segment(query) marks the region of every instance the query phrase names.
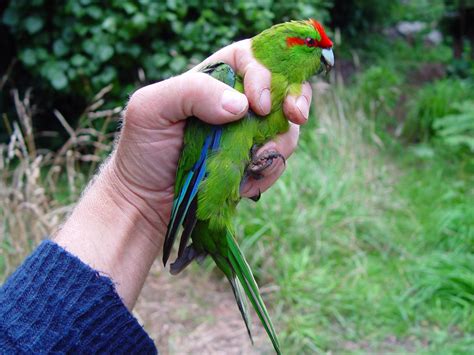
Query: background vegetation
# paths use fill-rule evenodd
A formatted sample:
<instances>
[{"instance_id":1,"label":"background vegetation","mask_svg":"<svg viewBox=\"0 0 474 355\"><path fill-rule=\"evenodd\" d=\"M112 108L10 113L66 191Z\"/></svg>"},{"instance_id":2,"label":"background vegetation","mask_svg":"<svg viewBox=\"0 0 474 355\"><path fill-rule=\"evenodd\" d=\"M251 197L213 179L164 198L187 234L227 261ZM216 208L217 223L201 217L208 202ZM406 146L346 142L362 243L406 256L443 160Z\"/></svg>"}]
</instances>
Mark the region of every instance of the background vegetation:
<instances>
[{"instance_id":1,"label":"background vegetation","mask_svg":"<svg viewBox=\"0 0 474 355\"><path fill-rule=\"evenodd\" d=\"M273 24L292 18L316 17L326 23L336 43L337 66L327 85L323 80L316 83L313 117L303 130L299 150L291 160L283 178L256 204L243 201L236 224L260 283L272 291L267 293L286 353L341 352L373 352L472 353L474 349L474 87L473 38L474 5L467 1L402 1L384 2L371 0L285 1L108 1L106 7L92 0L70 1L12 1L0 6L1 79L0 174L0 279L4 279L43 237L53 231L72 207L86 181L109 151L122 105L135 87L181 72L216 49L236 39L248 37Z\"/></svg>"}]
</instances>

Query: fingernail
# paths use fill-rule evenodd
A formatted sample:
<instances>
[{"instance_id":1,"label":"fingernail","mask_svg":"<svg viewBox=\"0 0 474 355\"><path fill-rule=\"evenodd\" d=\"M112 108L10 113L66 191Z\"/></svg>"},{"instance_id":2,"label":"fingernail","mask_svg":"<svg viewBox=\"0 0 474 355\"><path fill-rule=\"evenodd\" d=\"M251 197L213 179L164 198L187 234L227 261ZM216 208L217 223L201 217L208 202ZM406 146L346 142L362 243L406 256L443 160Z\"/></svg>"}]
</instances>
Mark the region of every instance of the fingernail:
<instances>
[{"instance_id":1,"label":"fingernail","mask_svg":"<svg viewBox=\"0 0 474 355\"><path fill-rule=\"evenodd\" d=\"M271 109L271 101L270 90L268 89L263 89L260 95L259 102L259 106L262 113L263 114L269 114Z\"/></svg>"},{"instance_id":2,"label":"fingernail","mask_svg":"<svg viewBox=\"0 0 474 355\"><path fill-rule=\"evenodd\" d=\"M307 120L309 115L309 104L306 98L307 97L301 96L297 98L296 105L301 113L305 120Z\"/></svg>"},{"instance_id":3,"label":"fingernail","mask_svg":"<svg viewBox=\"0 0 474 355\"><path fill-rule=\"evenodd\" d=\"M233 90L225 90L222 95L221 102L223 108L227 111L235 115L242 113L247 107L248 102L246 96Z\"/></svg>"}]
</instances>

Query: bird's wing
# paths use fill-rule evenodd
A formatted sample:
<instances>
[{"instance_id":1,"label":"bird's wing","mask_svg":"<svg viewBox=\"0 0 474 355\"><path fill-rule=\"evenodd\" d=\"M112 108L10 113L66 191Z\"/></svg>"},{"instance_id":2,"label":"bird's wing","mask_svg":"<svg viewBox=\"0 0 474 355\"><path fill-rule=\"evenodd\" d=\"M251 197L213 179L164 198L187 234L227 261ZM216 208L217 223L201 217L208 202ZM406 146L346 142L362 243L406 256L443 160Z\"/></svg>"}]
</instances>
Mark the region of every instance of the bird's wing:
<instances>
[{"instance_id":1,"label":"bird's wing","mask_svg":"<svg viewBox=\"0 0 474 355\"><path fill-rule=\"evenodd\" d=\"M175 198L173 204L171 216L164 242L163 253L163 263L166 264L179 231L181 225L184 227L180 242L180 246L178 252L178 257L181 256L188 242L196 223L197 195L201 183L206 177L206 163L208 158L211 153L219 148L223 127L208 125L194 117L187 120L185 131L184 143L177 169L175 188ZM221 62L202 67L201 71L214 77L230 86L234 87L236 79L235 73L229 65Z\"/></svg>"}]
</instances>

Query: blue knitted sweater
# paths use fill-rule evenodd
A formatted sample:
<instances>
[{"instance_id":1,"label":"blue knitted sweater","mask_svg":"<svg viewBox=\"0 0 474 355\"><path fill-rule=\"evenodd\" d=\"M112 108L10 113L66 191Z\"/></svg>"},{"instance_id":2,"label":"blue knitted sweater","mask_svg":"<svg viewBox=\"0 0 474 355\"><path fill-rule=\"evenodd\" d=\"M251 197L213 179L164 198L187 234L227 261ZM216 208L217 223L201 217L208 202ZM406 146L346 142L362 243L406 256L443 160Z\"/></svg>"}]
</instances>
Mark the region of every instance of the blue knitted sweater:
<instances>
[{"instance_id":1,"label":"blue knitted sweater","mask_svg":"<svg viewBox=\"0 0 474 355\"><path fill-rule=\"evenodd\" d=\"M156 347L142 327L127 309L118 295L111 280L103 276L51 241L44 241L9 278L0 289L0 353L124 353L157 354Z\"/></svg>"}]
</instances>

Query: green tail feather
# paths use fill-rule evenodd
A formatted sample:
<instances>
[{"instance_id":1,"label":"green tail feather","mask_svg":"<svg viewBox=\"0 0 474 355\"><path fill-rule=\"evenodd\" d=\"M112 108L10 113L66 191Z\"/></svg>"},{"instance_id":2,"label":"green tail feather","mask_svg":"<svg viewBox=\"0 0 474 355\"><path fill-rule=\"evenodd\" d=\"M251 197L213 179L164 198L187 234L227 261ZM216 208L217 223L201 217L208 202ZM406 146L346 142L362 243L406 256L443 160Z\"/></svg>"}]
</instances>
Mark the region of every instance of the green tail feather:
<instances>
[{"instance_id":1,"label":"green tail feather","mask_svg":"<svg viewBox=\"0 0 474 355\"><path fill-rule=\"evenodd\" d=\"M229 260L231 263L232 267L246 294L254 308L266 331L271 340L272 343L277 354L281 354L280 347L274 328L265 305L259 291L258 286L255 280L252 272L245 258L230 231L228 231L226 237L229 248Z\"/></svg>"},{"instance_id":2,"label":"green tail feather","mask_svg":"<svg viewBox=\"0 0 474 355\"><path fill-rule=\"evenodd\" d=\"M239 280L234 277L232 278L228 278L232 287L233 292L240 312L244 321L249 337L253 346L254 343L253 338L251 332L251 321L250 314L248 310L248 306L245 292L242 287Z\"/></svg>"}]
</instances>

